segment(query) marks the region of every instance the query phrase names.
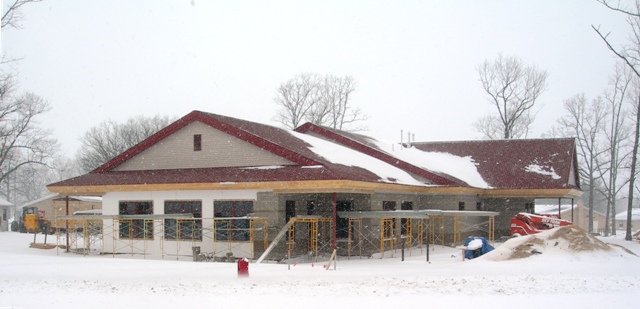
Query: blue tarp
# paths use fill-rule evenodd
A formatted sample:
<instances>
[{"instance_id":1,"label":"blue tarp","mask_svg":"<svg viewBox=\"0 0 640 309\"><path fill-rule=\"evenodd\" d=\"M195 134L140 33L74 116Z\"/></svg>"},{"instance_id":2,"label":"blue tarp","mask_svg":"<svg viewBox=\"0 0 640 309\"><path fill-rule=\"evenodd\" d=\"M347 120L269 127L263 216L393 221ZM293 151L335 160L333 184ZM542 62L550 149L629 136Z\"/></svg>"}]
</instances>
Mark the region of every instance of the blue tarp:
<instances>
[{"instance_id":1,"label":"blue tarp","mask_svg":"<svg viewBox=\"0 0 640 309\"><path fill-rule=\"evenodd\" d=\"M493 250L494 250L494 247L490 245L484 237L475 237L471 236L466 239L464 246L468 246L470 242L476 239L480 239L482 242L482 246L476 250L465 250L465 258L468 259L473 259Z\"/></svg>"}]
</instances>

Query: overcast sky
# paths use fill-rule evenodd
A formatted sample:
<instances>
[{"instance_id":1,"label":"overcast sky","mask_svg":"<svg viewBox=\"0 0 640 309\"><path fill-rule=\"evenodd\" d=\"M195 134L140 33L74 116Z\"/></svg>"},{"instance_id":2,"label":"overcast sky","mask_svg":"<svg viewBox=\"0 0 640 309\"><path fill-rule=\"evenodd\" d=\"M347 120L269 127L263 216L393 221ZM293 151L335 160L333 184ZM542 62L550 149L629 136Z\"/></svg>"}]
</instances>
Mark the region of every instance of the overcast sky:
<instances>
[{"instance_id":1,"label":"overcast sky","mask_svg":"<svg viewBox=\"0 0 640 309\"><path fill-rule=\"evenodd\" d=\"M52 128L67 155L72 156L80 146L78 139L88 129L107 119L123 121L134 115L167 115L180 117L195 109L273 125L275 89L283 82L302 72L351 76L358 82L351 102L369 116L367 134L383 140L400 141L400 130L412 132L418 141L479 139L471 124L480 117L494 111L483 94L476 67L486 59L494 60L498 54L520 57L525 63L549 71L548 90L540 97L538 115L530 138L546 133L563 112L562 101L582 92L589 98L600 95L606 88L616 60L590 26L599 25L612 32L612 38L623 43L629 30L622 15L608 10L594 0L498 1L209 1L202 0L138 1L46 0L23 7L22 29L5 29L2 34L2 49L7 56L23 59L13 66L18 73L21 90L34 92L49 101L53 109L41 119L43 127Z\"/></svg>"}]
</instances>

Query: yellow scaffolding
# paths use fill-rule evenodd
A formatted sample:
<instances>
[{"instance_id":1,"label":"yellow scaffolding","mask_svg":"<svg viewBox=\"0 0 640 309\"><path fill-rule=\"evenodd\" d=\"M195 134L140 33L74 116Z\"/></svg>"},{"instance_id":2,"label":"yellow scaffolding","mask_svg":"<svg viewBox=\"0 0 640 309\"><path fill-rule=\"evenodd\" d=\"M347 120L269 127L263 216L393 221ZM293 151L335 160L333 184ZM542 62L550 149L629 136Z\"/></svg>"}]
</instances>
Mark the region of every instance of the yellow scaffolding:
<instances>
[{"instance_id":1,"label":"yellow scaffolding","mask_svg":"<svg viewBox=\"0 0 640 309\"><path fill-rule=\"evenodd\" d=\"M453 221L453 246L457 245L462 244L461 237L461 226L460 217L458 216L454 216L452 217Z\"/></svg>"},{"instance_id":2,"label":"yellow scaffolding","mask_svg":"<svg viewBox=\"0 0 640 309\"><path fill-rule=\"evenodd\" d=\"M388 245L389 250L395 250L394 242L395 224L395 219L391 218L380 218L380 248L381 258L384 254L385 246L386 243L390 244Z\"/></svg>"},{"instance_id":3,"label":"yellow scaffolding","mask_svg":"<svg viewBox=\"0 0 640 309\"><path fill-rule=\"evenodd\" d=\"M315 254L316 261L318 260L319 252L319 241L323 235L329 235L330 241L332 237L328 231L330 228L331 218L313 217L293 217L289 219L292 223L287 233L288 238L287 245L288 257L291 257L292 253L295 249L296 241L295 242L296 228L296 224L303 223L307 223L309 235L307 243L307 251Z\"/></svg>"},{"instance_id":4,"label":"yellow scaffolding","mask_svg":"<svg viewBox=\"0 0 640 309\"><path fill-rule=\"evenodd\" d=\"M353 241L354 241L352 233L353 225L357 223L357 232L358 230L357 236L359 252L359 256L362 256L363 237L362 228L362 219L360 218L349 218L348 221L348 250L347 254L349 259L351 257L352 245Z\"/></svg>"},{"instance_id":5,"label":"yellow scaffolding","mask_svg":"<svg viewBox=\"0 0 640 309\"><path fill-rule=\"evenodd\" d=\"M444 216L440 215L433 215L429 217L429 226L430 230L429 237L429 242L432 244L436 244L439 239L440 242L443 248L445 243L444 236Z\"/></svg>"},{"instance_id":6,"label":"yellow scaffolding","mask_svg":"<svg viewBox=\"0 0 640 309\"><path fill-rule=\"evenodd\" d=\"M248 255L252 258L255 254L254 242L259 239L262 232L262 244L265 250L268 245L267 224L268 220L264 218L189 218L184 216L164 215L152 215L145 218L139 215L129 219L124 216L103 216L57 216L56 221L57 226L66 226L67 232L60 228L56 231L58 248L67 248L66 242L68 242L68 249L85 255L90 253L92 247L101 254L121 254L142 255L144 259L149 254L159 254L163 259L169 254L175 254L176 259L184 255L185 247L193 254L192 248L200 246L210 239L213 252L209 255L215 256L217 251L216 244L225 243L225 249L231 249L235 243L250 243ZM216 230L216 224L222 221L230 222L228 220L248 220L249 228L233 228L230 224L226 224L226 235L233 233L241 233L248 236L246 240L235 240L231 236L223 240L217 239L216 234L222 232ZM176 220L172 229L168 229L165 220ZM166 251L168 242L175 248L175 252ZM111 245L109 249L105 248L105 239L111 239ZM152 250L151 245L160 250Z\"/></svg>"},{"instance_id":7,"label":"yellow scaffolding","mask_svg":"<svg viewBox=\"0 0 640 309\"><path fill-rule=\"evenodd\" d=\"M413 236L413 220L409 218L407 219L401 219L401 229L404 229L404 233L401 232L401 237L405 238L404 239L405 246L409 248L409 252L411 252L411 249L413 241L412 242Z\"/></svg>"},{"instance_id":8,"label":"yellow scaffolding","mask_svg":"<svg viewBox=\"0 0 640 309\"><path fill-rule=\"evenodd\" d=\"M460 245L464 242L461 237L461 233L463 229L463 221L461 215L452 215L453 223L453 246ZM476 224L472 225L473 230L479 230L487 232L487 241L491 242L495 242L495 217L489 214L487 224L487 229L478 228L486 222L479 223L481 224Z\"/></svg>"}]
</instances>

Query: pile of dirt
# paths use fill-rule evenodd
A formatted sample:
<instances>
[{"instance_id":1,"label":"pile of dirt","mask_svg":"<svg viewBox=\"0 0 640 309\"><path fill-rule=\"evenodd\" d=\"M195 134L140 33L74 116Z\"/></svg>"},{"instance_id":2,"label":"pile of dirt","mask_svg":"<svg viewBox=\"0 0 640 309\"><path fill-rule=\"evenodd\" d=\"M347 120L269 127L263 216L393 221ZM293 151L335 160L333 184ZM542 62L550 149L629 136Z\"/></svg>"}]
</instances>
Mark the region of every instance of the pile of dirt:
<instances>
[{"instance_id":1,"label":"pile of dirt","mask_svg":"<svg viewBox=\"0 0 640 309\"><path fill-rule=\"evenodd\" d=\"M494 260L507 260L527 258L533 255L540 254L550 250L563 251L573 253L599 251L613 251L611 246L601 241L581 228L574 226L566 226L549 230L538 234L513 238L509 240L495 250L489 253L487 258Z\"/></svg>"},{"instance_id":2,"label":"pile of dirt","mask_svg":"<svg viewBox=\"0 0 640 309\"><path fill-rule=\"evenodd\" d=\"M52 249L57 247L58 246L54 244L50 244L34 243L30 243L30 248L43 249Z\"/></svg>"},{"instance_id":3,"label":"pile of dirt","mask_svg":"<svg viewBox=\"0 0 640 309\"><path fill-rule=\"evenodd\" d=\"M566 226L552 231L554 232L547 238L551 241L556 240L554 247L561 243L557 240L564 240L568 245L569 250L580 252L583 251L592 251L599 250L608 251L613 249L610 246L578 227L574 226Z\"/></svg>"}]
</instances>

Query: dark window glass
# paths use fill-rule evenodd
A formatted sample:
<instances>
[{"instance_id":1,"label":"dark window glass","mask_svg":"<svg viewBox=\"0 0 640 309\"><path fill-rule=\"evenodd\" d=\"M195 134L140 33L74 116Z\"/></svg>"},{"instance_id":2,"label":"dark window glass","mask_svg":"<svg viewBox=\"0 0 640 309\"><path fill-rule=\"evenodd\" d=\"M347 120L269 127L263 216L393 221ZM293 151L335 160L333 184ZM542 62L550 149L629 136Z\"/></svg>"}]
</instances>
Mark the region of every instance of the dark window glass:
<instances>
[{"instance_id":1,"label":"dark window glass","mask_svg":"<svg viewBox=\"0 0 640 309\"><path fill-rule=\"evenodd\" d=\"M229 240L244 241L249 240L249 230L250 224L249 219L231 219L227 220L215 220L215 234L217 240ZM244 217L253 212L253 201L216 201L214 204L214 218L235 218Z\"/></svg>"},{"instance_id":2,"label":"dark window glass","mask_svg":"<svg viewBox=\"0 0 640 309\"><path fill-rule=\"evenodd\" d=\"M119 237L124 238L153 239L153 219L120 219L119 232ZM140 202L129 201L119 202L119 215L149 215L153 214L153 203L148 201Z\"/></svg>"},{"instance_id":3,"label":"dark window glass","mask_svg":"<svg viewBox=\"0 0 640 309\"><path fill-rule=\"evenodd\" d=\"M396 210L396 202L394 201L383 201L383 210L392 210L390 211Z\"/></svg>"},{"instance_id":4,"label":"dark window glass","mask_svg":"<svg viewBox=\"0 0 640 309\"><path fill-rule=\"evenodd\" d=\"M194 218L192 219L165 219L165 226L164 237L167 239L190 240L202 240L202 209L200 201L165 201L165 214L192 214Z\"/></svg>"},{"instance_id":5,"label":"dark window glass","mask_svg":"<svg viewBox=\"0 0 640 309\"><path fill-rule=\"evenodd\" d=\"M202 147L202 141L201 134L195 134L193 137L194 152L195 151L201 151Z\"/></svg>"}]
</instances>

